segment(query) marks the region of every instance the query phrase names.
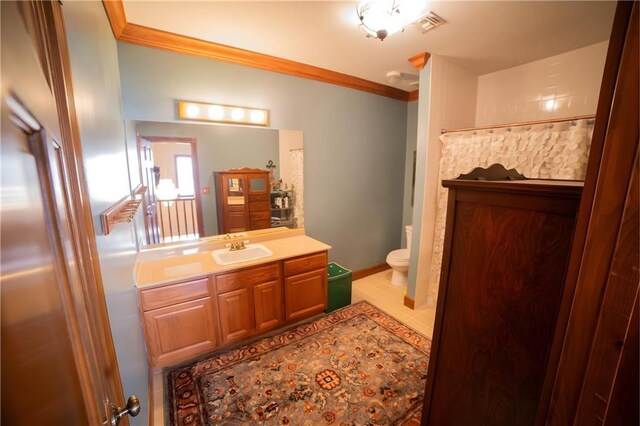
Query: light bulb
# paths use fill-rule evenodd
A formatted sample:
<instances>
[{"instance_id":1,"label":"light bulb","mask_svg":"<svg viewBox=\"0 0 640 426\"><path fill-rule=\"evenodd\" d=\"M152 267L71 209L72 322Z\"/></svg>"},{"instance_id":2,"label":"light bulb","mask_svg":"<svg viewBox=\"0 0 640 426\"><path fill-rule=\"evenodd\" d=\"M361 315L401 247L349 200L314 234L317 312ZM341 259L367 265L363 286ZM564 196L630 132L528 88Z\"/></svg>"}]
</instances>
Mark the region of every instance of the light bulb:
<instances>
[{"instance_id":1,"label":"light bulb","mask_svg":"<svg viewBox=\"0 0 640 426\"><path fill-rule=\"evenodd\" d=\"M222 106L218 105L213 105L208 108L208 115L210 119L215 120L219 120L223 118L224 116L224 109Z\"/></svg>"},{"instance_id":2,"label":"light bulb","mask_svg":"<svg viewBox=\"0 0 640 426\"><path fill-rule=\"evenodd\" d=\"M262 111L257 110L253 110L250 114L250 118L251 122L256 123L261 123L264 121L265 117L265 113Z\"/></svg>"},{"instance_id":3,"label":"light bulb","mask_svg":"<svg viewBox=\"0 0 640 426\"><path fill-rule=\"evenodd\" d=\"M200 111L198 106L193 104L190 104L186 109L186 115L189 117L194 118L198 116Z\"/></svg>"},{"instance_id":4,"label":"light bulb","mask_svg":"<svg viewBox=\"0 0 640 426\"><path fill-rule=\"evenodd\" d=\"M547 111L551 111L554 110L555 106L555 100L553 99L549 99L551 100L547 100L544 105L544 109Z\"/></svg>"},{"instance_id":5,"label":"light bulb","mask_svg":"<svg viewBox=\"0 0 640 426\"><path fill-rule=\"evenodd\" d=\"M231 115L232 119L236 121L239 121L243 119L245 115L245 111L243 109L239 108L236 108L232 110Z\"/></svg>"}]
</instances>

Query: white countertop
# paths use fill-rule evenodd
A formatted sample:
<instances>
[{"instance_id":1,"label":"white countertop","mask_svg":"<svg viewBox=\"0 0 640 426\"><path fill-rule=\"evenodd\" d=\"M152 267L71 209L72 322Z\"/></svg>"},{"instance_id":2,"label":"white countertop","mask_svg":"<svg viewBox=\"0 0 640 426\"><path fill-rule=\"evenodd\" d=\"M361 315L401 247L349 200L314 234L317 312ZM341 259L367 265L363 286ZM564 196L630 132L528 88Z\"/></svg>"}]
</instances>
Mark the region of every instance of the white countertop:
<instances>
[{"instance_id":1,"label":"white countertop","mask_svg":"<svg viewBox=\"0 0 640 426\"><path fill-rule=\"evenodd\" d=\"M219 241L214 244L175 246L170 249L144 251L139 254L136 264L134 276L135 284L138 288L145 288L185 279L248 267L327 250L331 248L330 246L298 232L285 232L278 234L271 234L261 237L251 236L245 237L252 243L260 243L273 252L272 256L254 260L227 265L217 265L211 255L212 251L223 247L229 241Z\"/></svg>"}]
</instances>

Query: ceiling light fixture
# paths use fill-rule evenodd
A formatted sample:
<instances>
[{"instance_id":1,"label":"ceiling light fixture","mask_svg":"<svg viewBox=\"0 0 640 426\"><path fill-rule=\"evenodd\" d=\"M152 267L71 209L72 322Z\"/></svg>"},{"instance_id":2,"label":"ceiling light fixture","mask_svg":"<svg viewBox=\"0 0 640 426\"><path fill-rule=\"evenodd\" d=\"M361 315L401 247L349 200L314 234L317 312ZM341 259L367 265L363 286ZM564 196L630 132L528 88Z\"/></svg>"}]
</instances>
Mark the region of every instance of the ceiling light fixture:
<instances>
[{"instance_id":1,"label":"ceiling light fixture","mask_svg":"<svg viewBox=\"0 0 640 426\"><path fill-rule=\"evenodd\" d=\"M233 124L241 124L259 126L269 126L269 110L234 106L184 101L180 100L178 103L178 118L188 120L215 122Z\"/></svg>"},{"instance_id":2,"label":"ceiling light fixture","mask_svg":"<svg viewBox=\"0 0 640 426\"><path fill-rule=\"evenodd\" d=\"M390 35L403 31L405 26L415 21L426 12L426 1L416 0L368 0L359 2L356 7L357 16L360 21L360 27L366 32L368 37L374 37L383 40Z\"/></svg>"}]
</instances>

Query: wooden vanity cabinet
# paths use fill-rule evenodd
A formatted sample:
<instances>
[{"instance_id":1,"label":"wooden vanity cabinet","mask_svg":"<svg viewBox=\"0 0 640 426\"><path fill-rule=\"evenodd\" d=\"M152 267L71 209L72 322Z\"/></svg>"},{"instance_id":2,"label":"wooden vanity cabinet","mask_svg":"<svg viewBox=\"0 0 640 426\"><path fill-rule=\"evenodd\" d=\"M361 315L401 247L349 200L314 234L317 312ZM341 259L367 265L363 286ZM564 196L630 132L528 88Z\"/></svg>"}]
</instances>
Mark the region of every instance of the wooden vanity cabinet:
<instances>
[{"instance_id":1,"label":"wooden vanity cabinet","mask_svg":"<svg viewBox=\"0 0 640 426\"><path fill-rule=\"evenodd\" d=\"M278 326L283 322L282 308L283 304L281 276L279 262L266 265L248 268L241 270L218 275L215 278L218 306L218 318L220 329L221 343L225 344L241 340L250 336Z\"/></svg>"},{"instance_id":2,"label":"wooden vanity cabinet","mask_svg":"<svg viewBox=\"0 0 640 426\"><path fill-rule=\"evenodd\" d=\"M214 172L214 181L216 193L216 202L218 225L218 233L222 234L268 228L270 227L269 172L261 169L241 168L224 171Z\"/></svg>"},{"instance_id":3,"label":"wooden vanity cabinet","mask_svg":"<svg viewBox=\"0 0 640 426\"><path fill-rule=\"evenodd\" d=\"M139 293L141 307L143 311L143 320L150 363L155 368L159 368L179 362L213 350L218 346L216 337L215 304L209 292L209 277L177 283L168 286L144 290Z\"/></svg>"},{"instance_id":4,"label":"wooden vanity cabinet","mask_svg":"<svg viewBox=\"0 0 640 426\"><path fill-rule=\"evenodd\" d=\"M285 308L287 321L299 319L323 312L327 306L327 252L300 257L283 261L284 268Z\"/></svg>"},{"instance_id":5,"label":"wooden vanity cabinet","mask_svg":"<svg viewBox=\"0 0 640 426\"><path fill-rule=\"evenodd\" d=\"M150 365L154 371L185 361L232 343L238 342L276 328L323 312L327 305L327 251L317 253L192 279L139 290L138 294Z\"/></svg>"}]
</instances>

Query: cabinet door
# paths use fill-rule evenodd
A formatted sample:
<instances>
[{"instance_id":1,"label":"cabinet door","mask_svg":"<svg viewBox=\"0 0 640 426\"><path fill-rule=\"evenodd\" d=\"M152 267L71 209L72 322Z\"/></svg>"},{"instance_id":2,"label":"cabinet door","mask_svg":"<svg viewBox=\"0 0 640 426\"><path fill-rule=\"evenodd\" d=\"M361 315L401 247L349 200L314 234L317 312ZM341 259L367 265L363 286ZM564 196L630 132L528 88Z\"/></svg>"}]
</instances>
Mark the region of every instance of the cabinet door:
<instances>
[{"instance_id":1,"label":"cabinet door","mask_svg":"<svg viewBox=\"0 0 640 426\"><path fill-rule=\"evenodd\" d=\"M269 190L269 173L260 173L258 174L249 174L248 176L249 186L249 194L267 194L268 196Z\"/></svg>"},{"instance_id":2,"label":"cabinet door","mask_svg":"<svg viewBox=\"0 0 640 426\"><path fill-rule=\"evenodd\" d=\"M152 366L157 369L175 363L212 350L216 347L216 339L213 302L209 296L204 298L145 312L144 316L149 354Z\"/></svg>"},{"instance_id":3,"label":"cabinet door","mask_svg":"<svg viewBox=\"0 0 640 426\"><path fill-rule=\"evenodd\" d=\"M223 204L218 205L218 209L222 208L222 219L225 223L221 230L225 233L246 231L248 228L248 205L246 176L243 174L234 174L224 173L220 175L221 182L220 185L222 191L222 195L218 202Z\"/></svg>"},{"instance_id":4,"label":"cabinet door","mask_svg":"<svg viewBox=\"0 0 640 426\"><path fill-rule=\"evenodd\" d=\"M247 288L241 288L236 290L224 293L218 295L218 300L219 318L221 333L221 339L223 343L227 343L239 340L252 333L253 329L253 319L251 313L249 292Z\"/></svg>"},{"instance_id":5,"label":"cabinet door","mask_svg":"<svg viewBox=\"0 0 640 426\"><path fill-rule=\"evenodd\" d=\"M253 288L256 330L260 332L266 330L276 327L282 322L282 311L283 303L281 291L281 286L278 281L274 281L255 285Z\"/></svg>"},{"instance_id":6,"label":"cabinet door","mask_svg":"<svg viewBox=\"0 0 640 426\"><path fill-rule=\"evenodd\" d=\"M240 232L248 230L247 223L247 214L244 206L228 206L226 212L225 225L224 229L225 233L229 233Z\"/></svg>"},{"instance_id":7,"label":"cabinet door","mask_svg":"<svg viewBox=\"0 0 640 426\"><path fill-rule=\"evenodd\" d=\"M298 319L322 312L326 308L327 302L327 273L326 268L321 269L285 278L285 292L286 320Z\"/></svg>"}]
</instances>

